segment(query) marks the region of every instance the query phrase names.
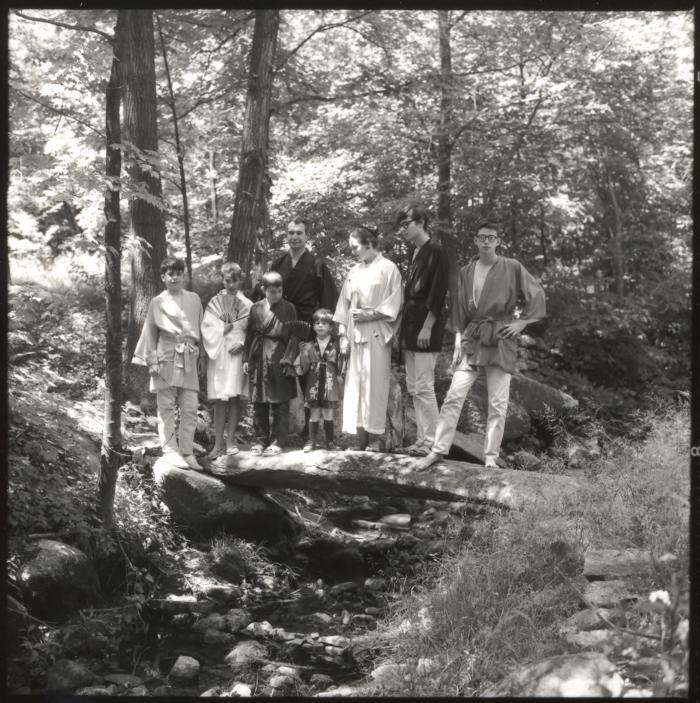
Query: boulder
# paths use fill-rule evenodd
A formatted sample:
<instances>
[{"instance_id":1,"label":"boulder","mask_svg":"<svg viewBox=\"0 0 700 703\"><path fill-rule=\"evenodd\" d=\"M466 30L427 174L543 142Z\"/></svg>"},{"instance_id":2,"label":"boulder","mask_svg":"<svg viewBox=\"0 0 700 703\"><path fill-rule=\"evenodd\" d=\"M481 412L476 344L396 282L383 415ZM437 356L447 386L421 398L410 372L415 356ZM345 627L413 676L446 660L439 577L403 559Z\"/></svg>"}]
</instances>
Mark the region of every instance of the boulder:
<instances>
[{"instance_id":1,"label":"boulder","mask_svg":"<svg viewBox=\"0 0 700 703\"><path fill-rule=\"evenodd\" d=\"M70 692L100 683L99 678L84 664L78 661L64 659L56 661L52 667L47 671L46 678L46 690L54 692Z\"/></svg>"},{"instance_id":2,"label":"boulder","mask_svg":"<svg viewBox=\"0 0 700 703\"><path fill-rule=\"evenodd\" d=\"M295 536L296 525L284 509L255 490L241 486L227 485L215 478L200 472L176 468L160 458L153 466L154 478L162 493L162 498L170 510L174 521L194 528L201 533L210 535L222 530L252 541L265 540L272 542L283 542Z\"/></svg>"},{"instance_id":3,"label":"boulder","mask_svg":"<svg viewBox=\"0 0 700 703\"><path fill-rule=\"evenodd\" d=\"M514 374L511 381L510 394L510 400L520 405L530 417L536 417L542 414L547 407L559 415L566 415L578 409L578 401L566 393L521 374Z\"/></svg>"},{"instance_id":4,"label":"boulder","mask_svg":"<svg viewBox=\"0 0 700 703\"><path fill-rule=\"evenodd\" d=\"M234 647L225 658L225 663L234 670L239 670L247 668L260 663L268 658L268 650L264 645L254 640L242 641Z\"/></svg>"},{"instance_id":5,"label":"boulder","mask_svg":"<svg viewBox=\"0 0 700 703\"><path fill-rule=\"evenodd\" d=\"M531 471L535 471L539 469L541 465L541 460L534 455L521 449L520 451L516 452L514 456L513 463L514 467L519 470Z\"/></svg>"},{"instance_id":6,"label":"boulder","mask_svg":"<svg viewBox=\"0 0 700 703\"><path fill-rule=\"evenodd\" d=\"M647 550L630 548L621 550L613 549L591 549L586 554L583 575L590 580L611 579L622 577L648 574L653 565L652 556Z\"/></svg>"},{"instance_id":7,"label":"boulder","mask_svg":"<svg viewBox=\"0 0 700 703\"><path fill-rule=\"evenodd\" d=\"M56 621L67 617L81 607L93 604L101 599L101 591L94 565L82 551L58 541L43 539L34 543L28 548L24 561L19 570L19 585L23 600L30 612L42 619Z\"/></svg>"},{"instance_id":8,"label":"boulder","mask_svg":"<svg viewBox=\"0 0 700 703\"><path fill-rule=\"evenodd\" d=\"M481 694L485 697L550 697L556 698L573 697L618 697L623 693L624 681L614 666L605 655L598 653L582 653L578 654L554 656L534 664L529 664L521 667Z\"/></svg>"},{"instance_id":9,"label":"boulder","mask_svg":"<svg viewBox=\"0 0 700 703\"><path fill-rule=\"evenodd\" d=\"M200 671L200 663L195 659L185 655L180 655L173 665L168 675L168 680L172 683L178 685L186 685L196 683L198 679Z\"/></svg>"}]
</instances>

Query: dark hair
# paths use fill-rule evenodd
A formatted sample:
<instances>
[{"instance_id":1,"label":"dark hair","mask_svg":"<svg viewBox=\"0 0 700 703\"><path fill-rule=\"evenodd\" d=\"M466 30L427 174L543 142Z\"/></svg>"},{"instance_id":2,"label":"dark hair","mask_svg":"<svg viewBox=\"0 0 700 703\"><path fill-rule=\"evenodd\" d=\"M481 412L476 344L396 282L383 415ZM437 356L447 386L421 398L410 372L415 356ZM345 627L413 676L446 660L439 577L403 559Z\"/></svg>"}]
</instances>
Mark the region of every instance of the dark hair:
<instances>
[{"instance_id":1,"label":"dark hair","mask_svg":"<svg viewBox=\"0 0 700 703\"><path fill-rule=\"evenodd\" d=\"M411 221L421 222L424 229L427 229L429 218L429 213L426 207L420 202L415 201L409 203L403 208L398 211L395 218L395 225L398 226L407 219Z\"/></svg>"},{"instance_id":2,"label":"dark hair","mask_svg":"<svg viewBox=\"0 0 700 703\"><path fill-rule=\"evenodd\" d=\"M498 223L493 220L484 219L478 222L475 231L475 236L481 228L485 228L494 230L500 237L500 227Z\"/></svg>"},{"instance_id":3,"label":"dark hair","mask_svg":"<svg viewBox=\"0 0 700 703\"><path fill-rule=\"evenodd\" d=\"M269 287L275 287L283 285L283 280L281 274L275 271L271 271L263 274L261 281L261 286L265 289Z\"/></svg>"},{"instance_id":4,"label":"dark hair","mask_svg":"<svg viewBox=\"0 0 700 703\"><path fill-rule=\"evenodd\" d=\"M242 270L239 264L232 262L227 262L222 265L221 269L221 273L224 278L228 275L230 275L235 278L242 278Z\"/></svg>"},{"instance_id":5,"label":"dark hair","mask_svg":"<svg viewBox=\"0 0 700 703\"><path fill-rule=\"evenodd\" d=\"M176 271L185 272L185 264L183 260L173 256L169 256L161 261L160 266L160 270L161 274L165 274L166 272L171 270Z\"/></svg>"},{"instance_id":6,"label":"dark hair","mask_svg":"<svg viewBox=\"0 0 700 703\"><path fill-rule=\"evenodd\" d=\"M313 312L312 319L314 323L319 322L324 322L333 325L333 313L329 310L325 308L321 308Z\"/></svg>"},{"instance_id":7,"label":"dark hair","mask_svg":"<svg viewBox=\"0 0 700 703\"><path fill-rule=\"evenodd\" d=\"M288 225L291 224L303 225L304 226L305 234L309 234L308 233L309 228L307 223L306 220L298 216L295 216L289 221Z\"/></svg>"},{"instance_id":8,"label":"dark hair","mask_svg":"<svg viewBox=\"0 0 700 703\"><path fill-rule=\"evenodd\" d=\"M375 229L365 226L360 226L350 231L350 237L356 238L362 245L369 245L374 249L378 249L379 245L379 232Z\"/></svg>"}]
</instances>

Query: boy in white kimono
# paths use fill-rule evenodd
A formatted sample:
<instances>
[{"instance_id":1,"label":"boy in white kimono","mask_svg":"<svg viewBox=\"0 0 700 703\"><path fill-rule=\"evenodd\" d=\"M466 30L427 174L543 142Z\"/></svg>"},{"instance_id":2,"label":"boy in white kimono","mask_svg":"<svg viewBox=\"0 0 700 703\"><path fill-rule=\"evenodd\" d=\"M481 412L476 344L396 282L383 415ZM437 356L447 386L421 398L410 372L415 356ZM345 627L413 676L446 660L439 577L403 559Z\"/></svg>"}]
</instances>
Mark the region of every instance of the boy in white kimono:
<instances>
[{"instance_id":1,"label":"boy in white kimono","mask_svg":"<svg viewBox=\"0 0 700 703\"><path fill-rule=\"evenodd\" d=\"M167 289L151 300L142 332L131 363L148 366L150 375L150 391L156 393L159 436L164 456L171 464L179 468L202 470L193 453L194 432L196 428L199 384L198 369L201 362L199 345L202 316L202 306L198 294L183 289L185 279L184 262L174 257L168 257L160 263L161 277ZM176 436L176 415L179 408L179 430Z\"/></svg>"},{"instance_id":2,"label":"boy in white kimono","mask_svg":"<svg viewBox=\"0 0 700 703\"><path fill-rule=\"evenodd\" d=\"M230 262L224 264L221 269L225 288L210 300L205 311L201 329L203 346L208 356L207 369L207 391L209 399L214 401L215 444L208 457L215 459L224 454L233 455L239 452L235 436L235 430L248 394L248 377L243 372L243 349L252 301L241 293L242 271L238 264ZM223 439L228 409L228 428L225 445Z\"/></svg>"},{"instance_id":3,"label":"boy in white kimono","mask_svg":"<svg viewBox=\"0 0 700 703\"><path fill-rule=\"evenodd\" d=\"M452 444L463 404L482 367L485 372L489 405L485 441L485 467L496 468L505 425L511 376L515 371L519 335L527 325L546 316L544 290L519 261L496 254L496 248L500 242L497 224L484 221L478 228L474 240L479 252L479 258L462 268L459 278L459 292L452 310L451 326L455 334L455 349L453 359L454 372L450 388L441 408L433 446L430 453L418 463L416 469L425 469L448 453ZM525 304L520 317L516 319L513 314L520 299Z\"/></svg>"}]
</instances>

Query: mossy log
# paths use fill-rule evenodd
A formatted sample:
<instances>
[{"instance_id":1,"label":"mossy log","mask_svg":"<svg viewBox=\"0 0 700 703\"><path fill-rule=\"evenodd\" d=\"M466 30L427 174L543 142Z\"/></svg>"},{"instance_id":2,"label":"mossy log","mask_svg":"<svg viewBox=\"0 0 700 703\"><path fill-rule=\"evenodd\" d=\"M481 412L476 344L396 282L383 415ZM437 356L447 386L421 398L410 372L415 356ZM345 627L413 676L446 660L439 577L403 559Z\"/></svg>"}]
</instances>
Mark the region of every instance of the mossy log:
<instances>
[{"instance_id":1,"label":"mossy log","mask_svg":"<svg viewBox=\"0 0 700 703\"><path fill-rule=\"evenodd\" d=\"M375 496L397 496L424 499L473 502L509 508L540 501L544 501L550 504L572 494L580 485L572 477L502 469L487 469L482 465L444 459L423 471L416 471L417 458L402 455L355 451L331 451L317 450L312 452L292 451L272 457L253 456L248 451L220 459L215 462L203 462L206 469L226 483L270 489L292 488L296 489L331 491L343 494Z\"/></svg>"}]
</instances>

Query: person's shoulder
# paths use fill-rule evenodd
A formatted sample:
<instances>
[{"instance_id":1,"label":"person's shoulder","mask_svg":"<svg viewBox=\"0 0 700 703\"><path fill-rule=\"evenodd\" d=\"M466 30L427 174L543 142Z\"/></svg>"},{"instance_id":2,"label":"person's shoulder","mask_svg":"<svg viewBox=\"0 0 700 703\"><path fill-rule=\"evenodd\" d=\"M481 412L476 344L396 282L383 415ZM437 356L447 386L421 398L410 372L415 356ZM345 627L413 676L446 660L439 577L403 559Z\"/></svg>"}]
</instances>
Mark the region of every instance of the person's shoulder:
<instances>
[{"instance_id":1,"label":"person's shoulder","mask_svg":"<svg viewBox=\"0 0 700 703\"><path fill-rule=\"evenodd\" d=\"M254 303L251 299L246 296L246 295L239 291L239 292L238 296L242 303L248 307L251 307Z\"/></svg>"},{"instance_id":2,"label":"person's shoulder","mask_svg":"<svg viewBox=\"0 0 700 703\"><path fill-rule=\"evenodd\" d=\"M277 271L282 265L287 258L291 258L289 252L285 251L275 259L273 261L270 267L270 271Z\"/></svg>"},{"instance_id":3,"label":"person's shoulder","mask_svg":"<svg viewBox=\"0 0 700 703\"><path fill-rule=\"evenodd\" d=\"M201 303L201 298L199 294L194 291L184 290L185 297L190 299L191 300L196 300L196 301Z\"/></svg>"}]
</instances>

